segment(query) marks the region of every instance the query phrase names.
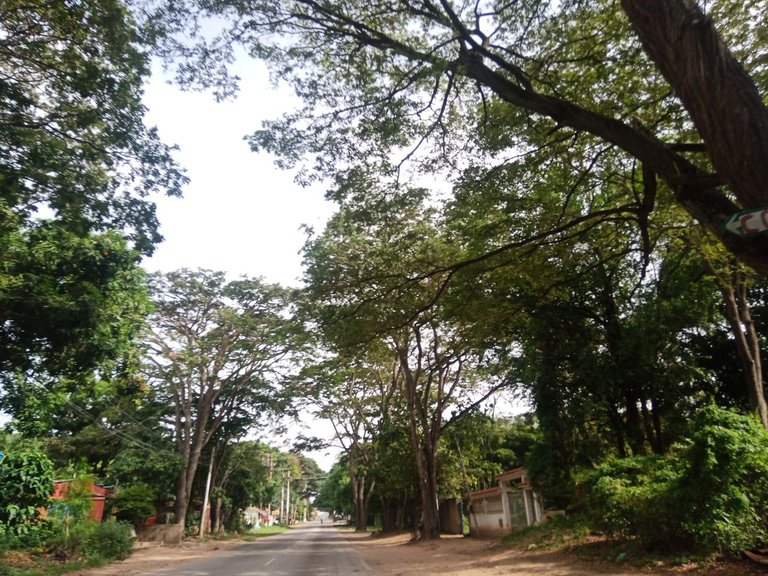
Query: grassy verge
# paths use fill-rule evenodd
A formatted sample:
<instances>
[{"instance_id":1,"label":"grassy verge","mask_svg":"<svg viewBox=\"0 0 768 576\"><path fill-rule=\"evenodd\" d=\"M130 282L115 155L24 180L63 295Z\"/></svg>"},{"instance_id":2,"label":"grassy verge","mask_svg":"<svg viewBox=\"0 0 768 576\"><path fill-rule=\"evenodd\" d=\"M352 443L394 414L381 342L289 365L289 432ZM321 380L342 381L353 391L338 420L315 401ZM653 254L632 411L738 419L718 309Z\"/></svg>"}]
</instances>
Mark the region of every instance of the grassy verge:
<instances>
[{"instance_id":1,"label":"grassy verge","mask_svg":"<svg viewBox=\"0 0 768 576\"><path fill-rule=\"evenodd\" d=\"M276 525L272 526L265 526L260 528L247 531L242 534L243 539L247 541L279 534L283 533L289 530L288 527L280 525Z\"/></svg>"},{"instance_id":2,"label":"grassy verge","mask_svg":"<svg viewBox=\"0 0 768 576\"><path fill-rule=\"evenodd\" d=\"M528 527L509 533L501 539L500 544L503 547L527 550L540 549L546 549L551 550L555 549L572 548L588 541L590 533L590 528L583 519L576 517L557 517L543 524Z\"/></svg>"},{"instance_id":3,"label":"grassy verge","mask_svg":"<svg viewBox=\"0 0 768 576\"><path fill-rule=\"evenodd\" d=\"M679 566L686 564L706 565L711 562L712 558L690 553L681 554L670 551L648 551L636 538L616 539L594 532L582 517L559 517L540 525L528 527L511 533L502 538L499 546L521 550L541 550L562 551L585 561L599 563L622 564L638 568Z\"/></svg>"}]
</instances>

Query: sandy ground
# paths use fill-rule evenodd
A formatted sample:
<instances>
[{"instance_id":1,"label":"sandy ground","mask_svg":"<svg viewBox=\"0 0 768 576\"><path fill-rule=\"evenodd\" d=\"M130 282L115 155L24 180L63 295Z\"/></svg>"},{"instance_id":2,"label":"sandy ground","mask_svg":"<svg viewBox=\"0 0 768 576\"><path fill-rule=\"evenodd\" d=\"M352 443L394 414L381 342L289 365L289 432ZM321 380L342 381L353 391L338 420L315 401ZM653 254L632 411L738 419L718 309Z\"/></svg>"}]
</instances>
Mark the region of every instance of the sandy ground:
<instances>
[{"instance_id":1,"label":"sandy ground","mask_svg":"<svg viewBox=\"0 0 768 576\"><path fill-rule=\"evenodd\" d=\"M566 553L542 551L521 551L496 548L494 541L457 537L444 537L438 541L411 543L408 534L384 537L372 537L367 534L357 534L350 532L347 536L348 541L378 576L555 576L768 576L768 568L754 563L742 562L706 567L687 566L670 569L653 568L635 569L614 564L603 564L581 561ZM176 563L205 556L243 543L238 540L204 542L190 541L178 546L145 545L136 549L129 559L105 567L75 572L73 576L140 576Z\"/></svg>"}]
</instances>

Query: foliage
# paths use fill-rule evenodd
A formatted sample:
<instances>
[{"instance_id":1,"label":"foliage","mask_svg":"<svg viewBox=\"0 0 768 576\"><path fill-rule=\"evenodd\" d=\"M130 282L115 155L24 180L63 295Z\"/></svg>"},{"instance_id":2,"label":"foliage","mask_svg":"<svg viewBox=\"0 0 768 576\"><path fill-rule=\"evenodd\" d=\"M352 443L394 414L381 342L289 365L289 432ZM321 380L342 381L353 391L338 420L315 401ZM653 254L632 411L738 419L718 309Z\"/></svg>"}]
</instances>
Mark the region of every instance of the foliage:
<instances>
[{"instance_id":1,"label":"foliage","mask_svg":"<svg viewBox=\"0 0 768 576\"><path fill-rule=\"evenodd\" d=\"M60 500L52 501L48 506L48 513L55 525L62 526L66 533L71 525L81 523L88 519L92 508L92 486L96 478L91 475L82 475L69 481L67 485L65 497Z\"/></svg>"},{"instance_id":2,"label":"foliage","mask_svg":"<svg viewBox=\"0 0 768 576\"><path fill-rule=\"evenodd\" d=\"M590 496L586 507L604 530L621 537L640 536L647 543L661 542L675 535L679 541L679 534L670 533L673 529L670 523L675 521L673 517L675 511L666 508L668 495L675 473L675 462L665 457L655 456L637 456L607 462L599 467L594 473L595 480L591 487Z\"/></svg>"},{"instance_id":3,"label":"foliage","mask_svg":"<svg viewBox=\"0 0 768 576\"><path fill-rule=\"evenodd\" d=\"M212 76L232 59L237 45L268 63L275 78L291 84L305 106L267 123L250 138L252 148L276 153L280 167L301 166L303 180L343 176L351 167L369 166L399 183L410 175L452 179L462 166L486 172L521 163L533 174L541 168L527 158L550 146L575 150L559 167L572 183L553 193L581 208L581 214L572 219L567 212L541 210L536 220L557 220L560 231L589 220L622 227L630 221L643 229L659 196L678 203L743 260L766 273L765 239L753 238L748 244L720 229L724 218L742 208L766 205L763 166L746 173L737 157L761 165L768 130L747 131L746 125L765 127L768 111L755 84L765 82L765 67L761 60L763 35L756 32L766 3L750 6L727 0L708 2L709 16L695 2L649 0L500 3L479 8L468 2L386 2L373 7L367 1L261 0L257 2L177 0L160 3L159 17L174 33L210 17L230 24L219 37L183 43L189 36L169 34L168 54L184 54L179 76L188 82L210 86ZM604 172L626 182L615 189L623 199L607 206L593 200L587 177L595 166L599 172L605 155L614 166ZM477 149L473 138L486 126L498 136L496 148ZM529 137L533 133L546 138L543 144ZM385 168L393 158L398 169Z\"/></svg>"},{"instance_id":4,"label":"foliage","mask_svg":"<svg viewBox=\"0 0 768 576\"><path fill-rule=\"evenodd\" d=\"M108 522L98 523L90 521L76 522L68 532L57 532L47 544L47 551L59 560L68 561L76 559L85 559L95 564L127 558L132 549L132 540L130 524L122 522Z\"/></svg>"},{"instance_id":5,"label":"foliage","mask_svg":"<svg viewBox=\"0 0 768 576\"><path fill-rule=\"evenodd\" d=\"M707 407L698 414L692 424L689 440L669 457L638 457L610 462L600 467L589 481L591 488L590 507L601 524L613 533L623 536L638 536L648 546L665 550L693 548L702 552L735 555L742 550L760 546L768 540L765 520L768 516L768 433L754 417L742 415L715 407Z\"/></svg>"},{"instance_id":6,"label":"foliage","mask_svg":"<svg viewBox=\"0 0 768 576\"><path fill-rule=\"evenodd\" d=\"M324 511L351 514L353 510L352 486L349 476L349 469L348 464L343 458L333 465L321 487L318 495L314 503L317 508Z\"/></svg>"},{"instance_id":7,"label":"foliage","mask_svg":"<svg viewBox=\"0 0 768 576\"><path fill-rule=\"evenodd\" d=\"M40 374L80 375L90 367L111 362L113 367L137 333L147 309L147 302L144 275L138 268L138 255L120 234L112 232L82 236L75 234L56 224L48 224L14 236L6 247L0 267L0 316L4 321L0 328L0 349L7 360L0 374L5 384L12 390L14 373L33 370ZM21 413L20 399L6 400L5 407ZM32 345L36 354L27 353Z\"/></svg>"},{"instance_id":8,"label":"foliage","mask_svg":"<svg viewBox=\"0 0 768 576\"><path fill-rule=\"evenodd\" d=\"M170 409L164 417L172 431L181 466L176 484L176 522L184 523L193 485L203 451L216 437L226 440L241 437L257 418L265 418L276 412L287 412L290 406L277 385L290 370L290 355L297 347L293 322L290 316L292 292L278 285L268 284L259 279L227 280L223 272L182 270L153 276L150 283L154 308L144 340L147 347L143 375L159 402Z\"/></svg>"},{"instance_id":9,"label":"foliage","mask_svg":"<svg viewBox=\"0 0 768 576\"><path fill-rule=\"evenodd\" d=\"M115 494L110 497L110 504L113 508L116 518L119 520L128 522L137 527L142 526L146 520L156 512L155 504L157 497L154 491L144 484L122 485L117 490Z\"/></svg>"},{"instance_id":10,"label":"foliage","mask_svg":"<svg viewBox=\"0 0 768 576\"><path fill-rule=\"evenodd\" d=\"M151 449L145 446L126 446L121 448L106 467L106 477L111 484L123 486L145 486L162 502L172 499L174 492L174 486L180 472L181 466L179 454L167 440L160 442L156 440L155 448Z\"/></svg>"},{"instance_id":11,"label":"foliage","mask_svg":"<svg viewBox=\"0 0 768 576\"><path fill-rule=\"evenodd\" d=\"M671 494L671 501L667 504L686 502L685 508L679 512L682 529L706 550L735 554L744 549L756 547L768 543L768 433L754 417L742 415L712 406L701 411L695 418L689 443L681 454L682 466L680 478Z\"/></svg>"},{"instance_id":12,"label":"foliage","mask_svg":"<svg viewBox=\"0 0 768 576\"><path fill-rule=\"evenodd\" d=\"M10 391L4 407L28 425L35 407L26 405L26 391L19 390L21 376L40 391L59 375L82 378L96 368L111 374L134 336L146 303L142 276L138 266L141 255L149 255L160 238L152 195L162 193L178 196L186 178L153 128L145 125L141 99L143 79L149 74L148 55L141 45L141 32L120 0L77 0L66 3L3 1L0 23L0 67L4 71L0 85L0 292L0 383Z\"/></svg>"},{"instance_id":13,"label":"foliage","mask_svg":"<svg viewBox=\"0 0 768 576\"><path fill-rule=\"evenodd\" d=\"M92 534L85 543L84 552L91 561L111 561L125 559L130 555L133 544L133 539L129 523L119 522L103 522L96 525Z\"/></svg>"},{"instance_id":14,"label":"foliage","mask_svg":"<svg viewBox=\"0 0 768 576\"><path fill-rule=\"evenodd\" d=\"M160 239L153 205L146 196L158 192L178 195L185 179L171 157L171 150L159 141L156 131L144 124L144 107L141 101L143 79L149 74L148 55L142 47L140 32L124 5L116 0L78 0L67 5L12 0L4 3L0 29L4 38L0 64L5 72L0 95L0 140L4 152L0 157L0 210L12 212L20 229L28 228L39 217L57 223L56 227L85 238L89 231L124 230L131 238L132 248L149 254Z\"/></svg>"},{"instance_id":15,"label":"foliage","mask_svg":"<svg viewBox=\"0 0 768 576\"><path fill-rule=\"evenodd\" d=\"M28 449L9 452L0 463L0 525L17 534L31 530L39 517L39 509L47 504L54 487L53 467L49 459L40 451Z\"/></svg>"}]
</instances>

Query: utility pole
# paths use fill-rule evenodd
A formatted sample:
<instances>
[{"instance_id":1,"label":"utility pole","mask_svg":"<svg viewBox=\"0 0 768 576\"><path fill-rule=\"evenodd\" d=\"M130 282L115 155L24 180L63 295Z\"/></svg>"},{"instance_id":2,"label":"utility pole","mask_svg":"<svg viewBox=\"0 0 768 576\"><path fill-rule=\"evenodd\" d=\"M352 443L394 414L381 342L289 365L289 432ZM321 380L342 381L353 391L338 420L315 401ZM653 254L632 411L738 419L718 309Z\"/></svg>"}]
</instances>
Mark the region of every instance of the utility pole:
<instances>
[{"instance_id":1,"label":"utility pole","mask_svg":"<svg viewBox=\"0 0 768 576\"><path fill-rule=\"evenodd\" d=\"M290 523L290 487L291 481L290 472L288 472L286 479L286 513L287 523Z\"/></svg>"},{"instance_id":2,"label":"utility pole","mask_svg":"<svg viewBox=\"0 0 768 576\"><path fill-rule=\"evenodd\" d=\"M209 499L215 453L215 445L212 450L212 451L207 478L201 517L200 530L200 539L202 540L205 535L205 527L207 512L209 505Z\"/></svg>"}]
</instances>

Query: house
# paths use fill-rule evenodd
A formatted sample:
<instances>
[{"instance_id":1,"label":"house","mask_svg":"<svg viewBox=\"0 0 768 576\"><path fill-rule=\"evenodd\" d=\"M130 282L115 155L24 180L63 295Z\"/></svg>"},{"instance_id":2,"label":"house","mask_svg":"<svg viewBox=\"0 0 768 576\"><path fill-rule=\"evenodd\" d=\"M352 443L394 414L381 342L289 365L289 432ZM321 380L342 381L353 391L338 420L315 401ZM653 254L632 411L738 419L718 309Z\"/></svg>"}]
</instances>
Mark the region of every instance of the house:
<instances>
[{"instance_id":1,"label":"house","mask_svg":"<svg viewBox=\"0 0 768 576\"><path fill-rule=\"evenodd\" d=\"M470 493L470 532L473 536L484 537L498 537L514 530L539 523L544 520L544 512L541 495L531 487L526 467L519 467L502 473L496 477L497 486Z\"/></svg>"}]
</instances>

